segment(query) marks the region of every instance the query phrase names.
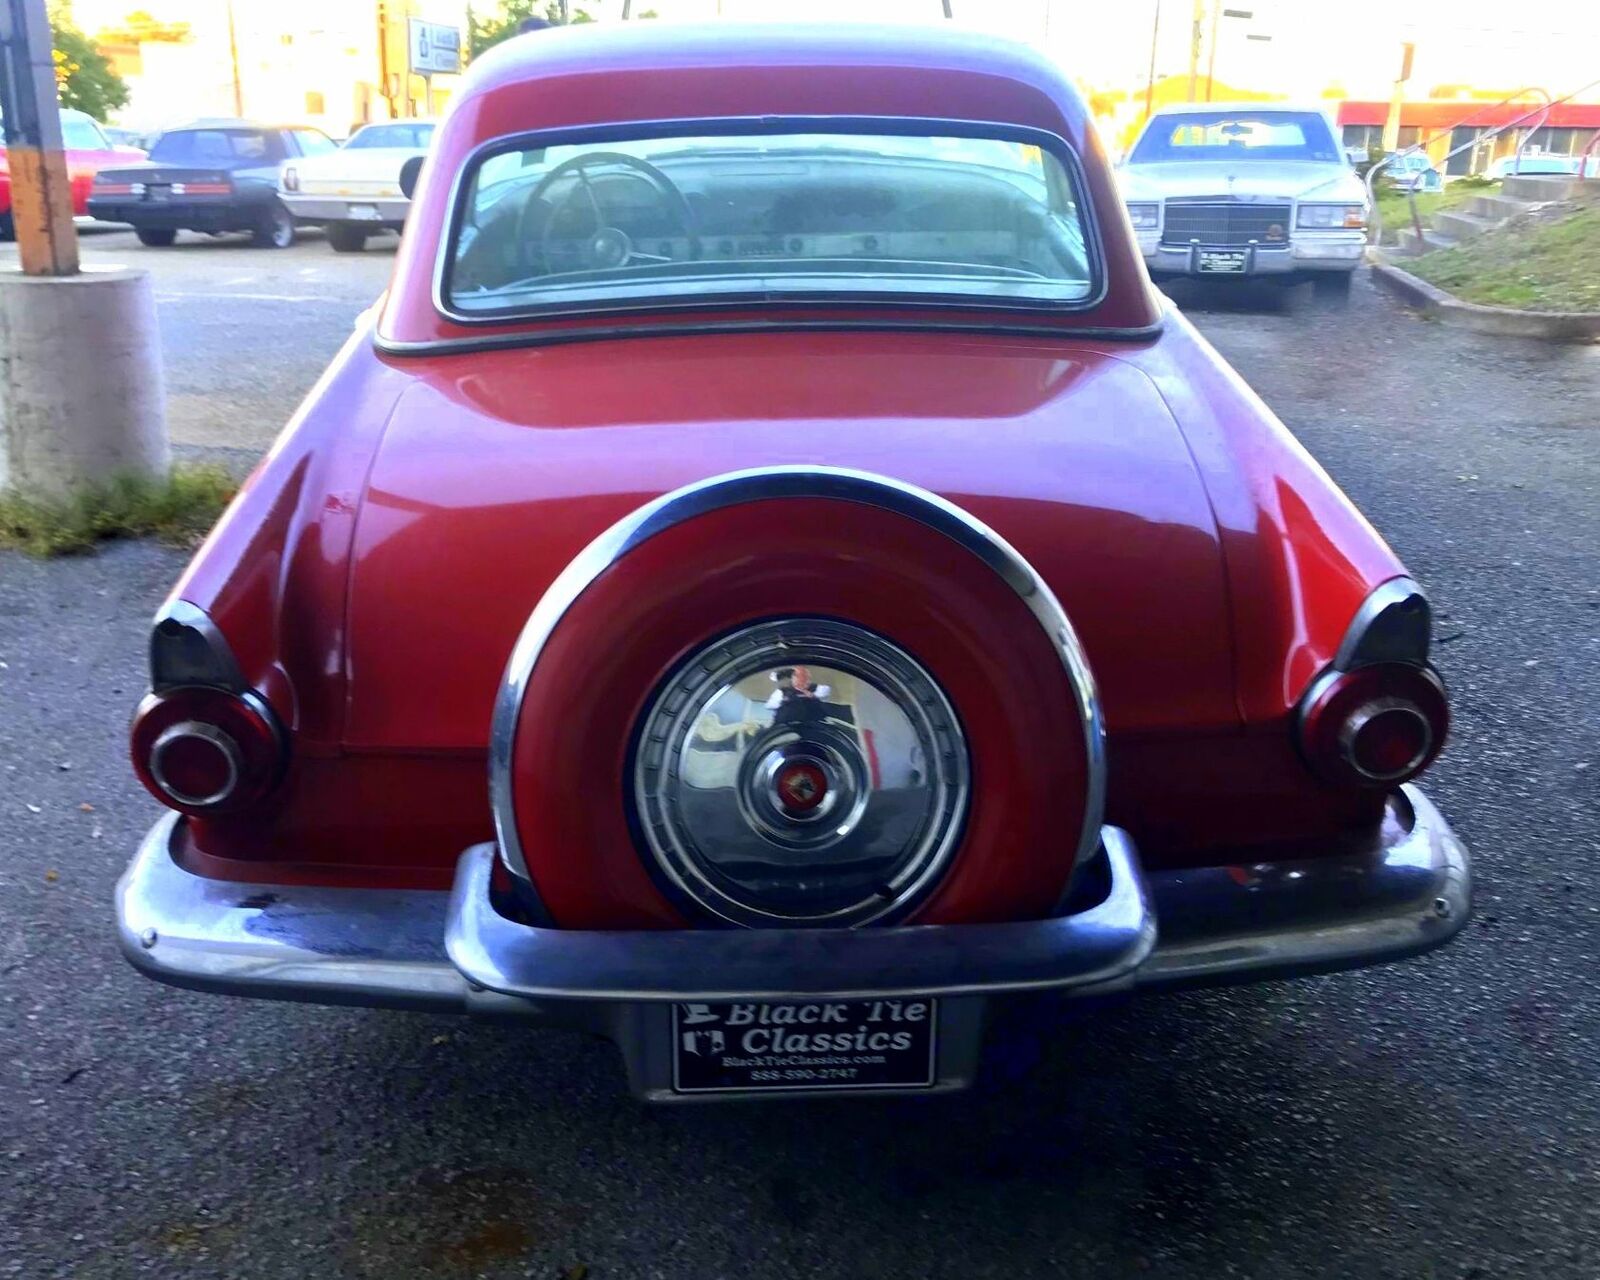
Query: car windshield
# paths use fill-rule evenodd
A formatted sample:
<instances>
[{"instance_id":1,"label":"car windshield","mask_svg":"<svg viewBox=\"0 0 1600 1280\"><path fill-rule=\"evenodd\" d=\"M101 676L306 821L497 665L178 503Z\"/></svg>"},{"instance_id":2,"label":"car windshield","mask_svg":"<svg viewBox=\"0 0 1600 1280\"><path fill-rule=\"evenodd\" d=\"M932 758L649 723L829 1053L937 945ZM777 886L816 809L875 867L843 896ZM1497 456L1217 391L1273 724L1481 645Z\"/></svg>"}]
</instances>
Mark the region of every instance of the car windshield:
<instances>
[{"instance_id":1,"label":"car windshield","mask_svg":"<svg viewBox=\"0 0 1600 1280\"><path fill-rule=\"evenodd\" d=\"M426 149L431 141L435 126L430 123L392 123L365 127L351 137L345 145L346 150L391 148Z\"/></svg>"},{"instance_id":2,"label":"car windshield","mask_svg":"<svg viewBox=\"0 0 1600 1280\"><path fill-rule=\"evenodd\" d=\"M156 141L149 154L150 161L171 164L217 164L237 160L270 162L282 158L281 146L275 138L260 130L246 129L193 129L166 132Z\"/></svg>"},{"instance_id":3,"label":"car windshield","mask_svg":"<svg viewBox=\"0 0 1600 1280\"><path fill-rule=\"evenodd\" d=\"M445 297L452 311L481 317L581 308L739 300L927 297L1026 306L1069 304L1090 296L1094 274L1082 202L1061 158L1031 141L941 133L936 136L844 132L766 133L613 139L598 143L496 150L467 171L451 242Z\"/></svg>"},{"instance_id":4,"label":"car windshield","mask_svg":"<svg viewBox=\"0 0 1600 1280\"><path fill-rule=\"evenodd\" d=\"M1239 160L1338 162L1343 158L1326 118L1316 112L1215 110L1161 114L1153 118L1133 149L1128 162L1136 164L1180 161Z\"/></svg>"}]
</instances>

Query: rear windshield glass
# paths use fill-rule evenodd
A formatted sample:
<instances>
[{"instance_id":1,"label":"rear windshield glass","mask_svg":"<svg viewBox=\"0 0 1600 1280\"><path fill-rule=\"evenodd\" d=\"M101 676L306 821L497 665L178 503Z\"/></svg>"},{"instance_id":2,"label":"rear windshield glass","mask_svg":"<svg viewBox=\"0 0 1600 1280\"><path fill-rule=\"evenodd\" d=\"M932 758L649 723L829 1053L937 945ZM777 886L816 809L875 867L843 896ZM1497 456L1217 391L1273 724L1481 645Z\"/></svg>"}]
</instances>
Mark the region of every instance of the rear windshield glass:
<instances>
[{"instance_id":1,"label":"rear windshield glass","mask_svg":"<svg viewBox=\"0 0 1600 1280\"><path fill-rule=\"evenodd\" d=\"M256 160L267 163L282 159L283 151L277 137L258 130L232 129L196 129L173 131L162 134L149 153L149 160L170 164L215 164L241 160L245 161Z\"/></svg>"},{"instance_id":2,"label":"rear windshield glass","mask_svg":"<svg viewBox=\"0 0 1600 1280\"><path fill-rule=\"evenodd\" d=\"M372 149L389 148L426 149L430 142L435 126L431 124L408 123L376 125L365 127L349 139L345 145L346 149Z\"/></svg>"},{"instance_id":3,"label":"rear windshield glass","mask_svg":"<svg viewBox=\"0 0 1600 1280\"><path fill-rule=\"evenodd\" d=\"M973 136L798 132L610 139L603 142L499 151L468 170L451 242L445 297L452 311L477 316L720 300L926 297L1007 305L1071 304L1090 296L1094 272L1083 206L1065 165L1051 152L1029 142Z\"/></svg>"},{"instance_id":4,"label":"rear windshield glass","mask_svg":"<svg viewBox=\"0 0 1600 1280\"><path fill-rule=\"evenodd\" d=\"M1129 158L1132 163L1198 160L1275 160L1337 162L1343 158L1326 118L1316 112L1230 111L1163 114L1154 118L1135 146Z\"/></svg>"}]
</instances>

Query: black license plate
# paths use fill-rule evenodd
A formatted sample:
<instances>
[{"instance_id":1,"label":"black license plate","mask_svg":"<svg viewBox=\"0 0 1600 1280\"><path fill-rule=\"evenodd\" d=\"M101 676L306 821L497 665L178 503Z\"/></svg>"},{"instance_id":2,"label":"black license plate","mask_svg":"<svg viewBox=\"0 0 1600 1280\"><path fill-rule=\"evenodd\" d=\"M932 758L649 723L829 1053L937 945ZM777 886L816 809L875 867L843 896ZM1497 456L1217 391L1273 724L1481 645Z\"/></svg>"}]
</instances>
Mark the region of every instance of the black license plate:
<instances>
[{"instance_id":1,"label":"black license plate","mask_svg":"<svg viewBox=\"0 0 1600 1280\"><path fill-rule=\"evenodd\" d=\"M911 998L891 1000L823 1000L801 1003L755 1001L673 1005L674 1089L682 1093L750 1091L880 1089L929 1087L934 1081L938 1010L936 1000Z\"/></svg>"},{"instance_id":2,"label":"black license plate","mask_svg":"<svg viewBox=\"0 0 1600 1280\"><path fill-rule=\"evenodd\" d=\"M1246 250L1223 251L1197 250L1196 270L1201 273L1241 274L1246 271L1248 263L1248 255Z\"/></svg>"}]
</instances>

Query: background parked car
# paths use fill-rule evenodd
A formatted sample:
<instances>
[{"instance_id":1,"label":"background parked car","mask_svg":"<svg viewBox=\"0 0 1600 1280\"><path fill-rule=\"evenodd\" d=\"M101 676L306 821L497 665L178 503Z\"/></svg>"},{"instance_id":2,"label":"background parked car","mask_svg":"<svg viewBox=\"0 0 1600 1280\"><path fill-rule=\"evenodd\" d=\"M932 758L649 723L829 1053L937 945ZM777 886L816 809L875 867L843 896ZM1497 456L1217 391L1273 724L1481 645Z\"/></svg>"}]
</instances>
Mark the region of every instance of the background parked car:
<instances>
[{"instance_id":1,"label":"background parked car","mask_svg":"<svg viewBox=\"0 0 1600 1280\"><path fill-rule=\"evenodd\" d=\"M92 217L132 224L143 245L170 247L180 229L214 234L249 231L259 247L286 247L294 241L294 218L277 197L277 171L284 161L334 151L334 144L323 132L308 126L266 126L239 120L207 120L163 133L153 145L147 163L106 169L97 174L88 207Z\"/></svg>"},{"instance_id":2,"label":"background parked car","mask_svg":"<svg viewBox=\"0 0 1600 1280\"><path fill-rule=\"evenodd\" d=\"M330 246L337 252L359 252L370 235L379 229L401 231L410 202L400 186L400 173L407 159L425 155L436 127L432 120L405 120L371 124L360 129L336 152L284 163L280 173L279 198L297 220L324 225Z\"/></svg>"},{"instance_id":3,"label":"background parked car","mask_svg":"<svg viewBox=\"0 0 1600 1280\"><path fill-rule=\"evenodd\" d=\"M1336 303L1348 298L1353 274L1365 251L1367 206L1366 191L1320 105L1178 104L1159 109L1145 125L1120 169L1121 184L1143 257L1152 277L1263 278L1289 283L1310 280L1317 294Z\"/></svg>"},{"instance_id":4,"label":"background parked car","mask_svg":"<svg viewBox=\"0 0 1600 1280\"><path fill-rule=\"evenodd\" d=\"M1443 178L1427 154L1421 151L1412 151L1397 156L1380 172L1380 177L1396 189L1437 192L1443 189Z\"/></svg>"},{"instance_id":5,"label":"background parked car","mask_svg":"<svg viewBox=\"0 0 1600 1280\"><path fill-rule=\"evenodd\" d=\"M73 211L76 216L85 216L93 181L98 171L107 166L143 160L145 153L135 148L116 146L92 117L80 111L64 108L60 113L64 147L70 180ZM14 235L8 162L4 145L0 142L0 240L11 240Z\"/></svg>"}]
</instances>

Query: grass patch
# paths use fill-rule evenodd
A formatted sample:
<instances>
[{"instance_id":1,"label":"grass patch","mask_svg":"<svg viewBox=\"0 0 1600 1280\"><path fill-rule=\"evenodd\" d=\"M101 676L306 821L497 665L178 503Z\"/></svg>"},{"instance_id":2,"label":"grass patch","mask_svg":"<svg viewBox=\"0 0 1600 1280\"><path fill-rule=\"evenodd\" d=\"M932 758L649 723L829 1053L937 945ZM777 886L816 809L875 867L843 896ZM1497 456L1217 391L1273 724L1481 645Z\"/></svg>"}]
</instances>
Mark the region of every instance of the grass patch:
<instances>
[{"instance_id":1,"label":"grass patch","mask_svg":"<svg viewBox=\"0 0 1600 1280\"><path fill-rule=\"evenodd\" d=\"M1448 183L1441 192L1417 192L1416 204L1423 226L1430 226L1434 212L1462 207L1478 196L1499 193L1499 184L1468 178ZM1381 221L1381 243L1390 245L1398 244L1398 230L1413 226L1408 193L1380 185L1374 196Z\"/></svg>"},{"instance_id":2,"label":"grass patch","mask_svg":"<svg viewBox=\"0 0 1600 1280\"><path fill-rule=\"evenodd\" d=\"M121 476L67 498L45 499L18 493L0 493L0 545L43 557L86 553L106 539L150 536L172 545L193 546L206 535L238 489L238 482L221 466L177 466L166 477Z\"/></svg>"},{"instance_id":3,"label":"grass patch","mask_svg":"<svg viewBox=\"0 0 1600 1280\"><path fill-rule=\"evenodd\" d=\"M1404 269L1469 302L1543 312L1600 312L1600 198L1589 198L1520 218L1495 231L1453 247L1401 262Z\"/></svg>"}]
</instances>

